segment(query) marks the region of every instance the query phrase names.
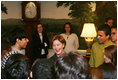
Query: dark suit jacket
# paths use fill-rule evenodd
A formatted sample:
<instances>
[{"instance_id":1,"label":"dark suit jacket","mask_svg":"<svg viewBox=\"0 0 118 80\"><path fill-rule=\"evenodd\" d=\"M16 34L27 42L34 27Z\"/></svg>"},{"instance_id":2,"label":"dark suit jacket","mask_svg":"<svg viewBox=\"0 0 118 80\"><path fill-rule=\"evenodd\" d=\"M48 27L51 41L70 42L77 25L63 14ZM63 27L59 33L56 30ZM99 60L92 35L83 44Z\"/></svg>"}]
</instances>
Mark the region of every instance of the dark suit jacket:
<instances>
[{"instance_id":1,"label":"dark suit jacket","mask_svg":"<svg viewBox=\"0 0 118 80\"><path fill-rule=\"evenodd\" d=\"M46 57L48 53L49 41L46 33L42 33L43 38L43 42L41 44L40 34L39 36L38 32L34 34L32 40L32 55L31 56L33 61L38 58L46 58ZM42 55L41 52L43 48L45 52L46 53ZM46 47L44 44L45 42L47 45Z\"/></svg>"}]
</instances>

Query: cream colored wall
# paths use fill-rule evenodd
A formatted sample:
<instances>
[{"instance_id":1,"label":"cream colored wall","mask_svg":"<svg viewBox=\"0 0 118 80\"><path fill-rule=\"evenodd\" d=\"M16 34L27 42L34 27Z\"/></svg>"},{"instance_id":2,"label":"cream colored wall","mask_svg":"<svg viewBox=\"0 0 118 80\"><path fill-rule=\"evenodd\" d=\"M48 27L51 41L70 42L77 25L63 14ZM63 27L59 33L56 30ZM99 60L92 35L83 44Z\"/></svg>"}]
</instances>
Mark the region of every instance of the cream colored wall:
<instances>
[{"instance_id":1,"label":"cream colored wall","mask_svg":"<svg viewBox=\"0 0 118 80\"><path fill-rule=\"evenodd\" d=\"M70 19L70 17L68 15L69 11L69 7L65 7L67 8L61 7L57 8L56 5L57 2L55 1L41 1L41 6L40 4L41 8L41 18L48 18L63 19ZM7 12L8 10L8 14L2 13L1 11L1 18L3 19L14 18L21 19L22 16L21 11L21 1L1 1L1 3L2 3L8 8Z\"/></svg>"},{"instance_id":2,"label":"cream colored wall","mask_svg":"<svg viewBox=\"0 0 118 80\"><path fill-rule=\"evenodd\" d=\"M6 6L8 10L7 9L8 14L2 13L1 11L1 19L15 18L18 19L20 18L20 20L22 16L21 15L21 1L1 1L1 3L2 3Z\"/></svg>"}]
</instances>

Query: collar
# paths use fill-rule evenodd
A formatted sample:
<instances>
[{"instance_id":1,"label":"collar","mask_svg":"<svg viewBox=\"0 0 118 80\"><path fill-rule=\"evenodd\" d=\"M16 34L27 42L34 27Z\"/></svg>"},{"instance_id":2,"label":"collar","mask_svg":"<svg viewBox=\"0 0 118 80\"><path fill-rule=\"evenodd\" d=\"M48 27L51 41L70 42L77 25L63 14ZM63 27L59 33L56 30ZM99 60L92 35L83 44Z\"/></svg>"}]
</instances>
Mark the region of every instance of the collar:
<instances>
[{"instance_id":1,"label":"collar","mask_svg":"<svg viewBox=\"0 0 118 80\"><path fill-rule=\"evenodd\" d=\"M107 47L111 45L117 45L114 43L110 40L109 39L108 43L105 44L104 47Z\"/></svg>"},{"instance_id":2,"label":"collar","mask_svg":"<svg viewBox=\"0 0 118 80\"><path fill-rule=\"evenodd\" d=\"M41 36L42 36L42 33L37 33Z\"/></svg>"},{"instance_id":3,"label":"collar","mask_svg":"<svg viewBox=\"0 0 118 80\"><path fill-rule=\"evenodd\" d=\"M22 51L17 49L13 47L11 47L12 51L16 51L21 54L22 54Z\"/></svg>"}]
</instances>

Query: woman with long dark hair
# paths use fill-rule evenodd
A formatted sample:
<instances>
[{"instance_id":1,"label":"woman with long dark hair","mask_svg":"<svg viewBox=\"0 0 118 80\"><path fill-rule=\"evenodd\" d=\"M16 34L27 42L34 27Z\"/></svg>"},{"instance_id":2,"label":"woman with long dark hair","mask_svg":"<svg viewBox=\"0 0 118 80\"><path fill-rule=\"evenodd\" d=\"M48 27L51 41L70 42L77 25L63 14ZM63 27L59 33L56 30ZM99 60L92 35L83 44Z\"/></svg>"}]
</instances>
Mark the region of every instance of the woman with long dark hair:
<instances>
[{"instance_id":1,"label":"woman with long dark hair","mask_svg":"<svg viewBox=\"0 0 118 80\"><path fill-rule=\"evenodd\" d=\"M69 23L65 23L64 28L64 30L62 34L59 35L63 36L66 41L66 45L64 50L65 50L66 53L69 53L70 51L74 51L78 49L79 47L79 41L78 36L74 33L72 32L72 28L71 23L67 22Z\"/></svg>"}]
</instances>

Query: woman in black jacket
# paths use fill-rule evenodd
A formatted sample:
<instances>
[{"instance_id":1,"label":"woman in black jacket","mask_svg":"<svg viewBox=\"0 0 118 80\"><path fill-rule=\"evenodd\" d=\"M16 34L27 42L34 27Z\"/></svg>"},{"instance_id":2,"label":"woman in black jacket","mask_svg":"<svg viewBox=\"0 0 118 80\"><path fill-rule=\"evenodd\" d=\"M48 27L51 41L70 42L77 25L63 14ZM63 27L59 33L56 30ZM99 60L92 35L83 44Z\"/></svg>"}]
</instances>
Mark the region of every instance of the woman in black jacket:
<instances>
[{"instance_id":1,"label":"woman in black jacket","mask_svg":"<svg viewBox=\"0 0 118 80\"><path fill-rule=\"evenodd\" d=\"M32 55L31 56L33 61L37 59L38 58L46 58L47 54L48 54L49 40L46 33L44 32L43 27L41 23L38 23L37 26L37 30L35 34L33 35L32 42Z\"/></svg>"}]
</instances>

